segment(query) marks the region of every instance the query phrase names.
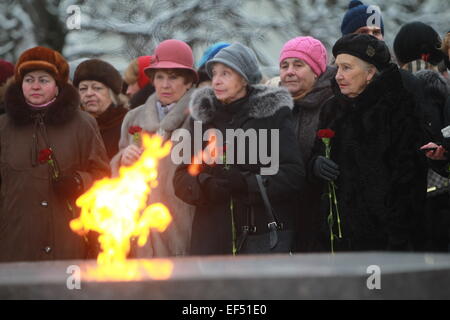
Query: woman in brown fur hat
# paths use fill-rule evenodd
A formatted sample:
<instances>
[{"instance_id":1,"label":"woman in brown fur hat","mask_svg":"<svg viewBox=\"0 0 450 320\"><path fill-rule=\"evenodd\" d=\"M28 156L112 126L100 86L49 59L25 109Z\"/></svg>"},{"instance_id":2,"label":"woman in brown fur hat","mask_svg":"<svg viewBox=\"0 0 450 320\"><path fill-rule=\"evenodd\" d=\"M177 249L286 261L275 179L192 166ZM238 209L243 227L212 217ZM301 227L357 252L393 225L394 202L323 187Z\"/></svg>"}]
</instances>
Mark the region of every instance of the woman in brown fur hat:
<instances>
[{"instance_id":1,"label":"woman in brown fur hat","mask_svg":"<svg viewBox=\"0 0 450 320\"><path fill-rule=\"evenodd\" d=\"M122 87L122 79L120 73L110 64L102 60L96 59L92 59L82 62L76 69L73 82L74 86L78 88L80 95L82 108L96 118L107 152L110 160L118 151L118 144L120 137L120 133L122 122L128 109L124 108L123 104L119 97Z\"/></svg>"},{"instance_id":2,"label":"woman in brown fur hat","mask_svg":"<svg viewBox=\"0 0 450 320\"><path fill-rule=\"evenodd\" d=\"M74 200L92 185L93 181L109 174L108 158L94 118L79 109L79 96L77 90L68 83L69 67L64 58L57 52L44 47L35 47L24 52L20 57L15 68L14 82L8 87L5 96L5 115L0 116L0 167L1 183L0 206L0 261L22 261L74 259L87 258L88 246L84 238L77 235L70 229L69 224L78 214Z\"/></svg>"}]
</instances>

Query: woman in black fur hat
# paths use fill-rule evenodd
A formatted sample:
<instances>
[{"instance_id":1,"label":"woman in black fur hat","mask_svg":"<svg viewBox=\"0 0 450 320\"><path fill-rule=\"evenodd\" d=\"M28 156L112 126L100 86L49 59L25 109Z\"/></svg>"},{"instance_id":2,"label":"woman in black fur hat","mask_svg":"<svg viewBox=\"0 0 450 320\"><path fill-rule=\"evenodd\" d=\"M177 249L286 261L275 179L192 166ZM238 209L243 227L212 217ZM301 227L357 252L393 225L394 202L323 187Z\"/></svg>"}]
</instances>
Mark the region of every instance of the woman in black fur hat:
<instances>
[{"instance_id":1,"label":"woman in black fur hat","mask_svg":"<svg viewBox=\"0 0 450 320\"><path fill-rule=\"evenodd\" d=\"M318 231L318 243L329 251L332 244L336 251L387 250L411 250L423 243L419 238L424 234L417 231L422 218L426 184L426 166L423 157L418 150L423 140L419 119L414 113L414 101L410 93L404 89L398 68L390 62L389 50L384 43L369 35L353 34L341 37L332 48L338 70L332 85L335 96L323 109L318 129L333 129L336 135L331 139L331 151L330 158L325 158L324 143L318 138L316 142L314 155L309 163L310 167L311 179L318 181L335 181L340 222L337 221L337 211L332 212L333 219L327 219L330 212L327 203L323 218L322 229ZM333 233L333 244L330 240Z\"/></svg>"}]
</instances>

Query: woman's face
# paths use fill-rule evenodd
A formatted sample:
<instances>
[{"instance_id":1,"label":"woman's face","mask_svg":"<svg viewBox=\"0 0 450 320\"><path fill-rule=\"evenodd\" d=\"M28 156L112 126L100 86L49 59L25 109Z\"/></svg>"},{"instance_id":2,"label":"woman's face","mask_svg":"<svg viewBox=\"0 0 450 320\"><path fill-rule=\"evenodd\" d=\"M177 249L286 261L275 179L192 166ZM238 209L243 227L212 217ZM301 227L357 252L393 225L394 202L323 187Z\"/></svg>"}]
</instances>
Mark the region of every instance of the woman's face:
<instances>
[{"instance_id":1,"label":"woman's face","mask_svg":"<svg viewBox=\"0 0 450 320\"><path fill-rule=\"evenodd\" d=\"M48 72L39 70L27 73L23 79L22 86L22 90L26 101L34 105L39 105L46 104L58 95L58 88L54 79Z\"/></svg>"},{"instance_id":2,"label":"woman's face","mask_svg":"<svg viewBox=\"0 0 450 320\"><path fill-rule=\"evenodd\" d=\"M281 62L280 67L280 78L282 86L286 87L293 97L298 96L306 93L310 91L313 87L316 81L317 77L308 64L302 60L295 58L287 58Z\"/></svg>"},{"instance_id":3,"label":"woman's face","mask_svg":"<svg viewBox=\"0 0 450 320\"><path fill-rule=\"evenodd\" d=\"M246 88L247 84L244 78L232 69L221 63L215 63L212 68L212 87L214 91L216 98L223 103L227 104L242 98L246 95Z\"/></svg>"},{"instance_id":4,"label":"woman's face","mask_svg":"<svg viewBox=\"0 0 450 320\"><path fill-rule=\"evenodd\" d=\"M171 70L158 69L155 73L153 79L153 84L155 88L156 95L158 99L163 105L167 105L178 102L192 86L191 82L185 83L186 79L182 76L177 74Z\"/></svg>"},{"instance_id":5,"label":"woman's face","mask_svg":"<svg viewBox=\"0 0 450 320\"><path fill-rule=\"evenodd\" d=\"M112 100L109 92L109 88L102 83L97 81L91 80L85 80L80 82L78 87L80 95L81 100L81 104L83 109L95 117L99 116L108 109L112 102Z\"/></svg>"},{"instance_id":6,"label":"woman's face","mask_svg":"<svg viewBox=\"0 0 450 320\"><path fill-rule=\"evenodd\" d=\"M138 82L137 81L133 83L128 85L126 93L127 96L130 97L132 96L140 90Z\"/></svg>"},{"instance_id":7,"label":"woman's face","mask_svg":"<svg viewBox=\"0 0 450 320\"><path fill-rule=\"evenodd\" d=\"M365 63L360 59L354 56L347 54L339 54L336 58L336 63L338 70L335 78L339 86L341 93L347 96L352 98L357 96L364 91L366 87L372 79L375 74L376 69L372 68L367 68Z\"/></svg>"}]
</instances>

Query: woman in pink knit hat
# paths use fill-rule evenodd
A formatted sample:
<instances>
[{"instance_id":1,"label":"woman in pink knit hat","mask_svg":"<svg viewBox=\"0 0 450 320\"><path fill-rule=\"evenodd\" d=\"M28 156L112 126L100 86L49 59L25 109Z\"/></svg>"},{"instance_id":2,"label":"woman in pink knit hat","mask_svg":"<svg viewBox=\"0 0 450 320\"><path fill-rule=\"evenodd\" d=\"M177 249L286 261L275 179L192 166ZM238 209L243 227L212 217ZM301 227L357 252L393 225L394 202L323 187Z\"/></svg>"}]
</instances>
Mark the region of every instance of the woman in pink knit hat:
<instances>
[{"instance_id":1,"label":"woman in pink knit hat","mask_svg":"<svg viewBox=\"0 0 450 320\"><path fill-rule=\"evenodd\" d=\"M294 100L294 106L293 113L297 139L303 158L304 163L308 162L315 139L320 112L323 106L333 95L330 82L334 77L336 73L335 67L327 66L327 51L320 41L310 36L293 38L283 45L280 55L280 85L287 88ZM314 234L312 234L314 219L319 214L319 207L322 190L315 185L308 185L300 196L300 220L298 233L298 250L303 252L320 250L312 247Z\"/></svg>"}]
</instances>

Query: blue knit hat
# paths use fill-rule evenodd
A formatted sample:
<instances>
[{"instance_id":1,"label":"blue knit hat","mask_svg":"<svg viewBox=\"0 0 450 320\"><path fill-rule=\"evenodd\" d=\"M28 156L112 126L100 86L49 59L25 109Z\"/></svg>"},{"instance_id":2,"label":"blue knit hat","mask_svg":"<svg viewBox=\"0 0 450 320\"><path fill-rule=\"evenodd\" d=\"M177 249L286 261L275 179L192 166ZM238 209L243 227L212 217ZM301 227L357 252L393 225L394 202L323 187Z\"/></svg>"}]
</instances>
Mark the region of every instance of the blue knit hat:
<instances>
[{"instance_id":1,"label":"blue knit hat","mask_svg":"<svg viewBox=\"0 0 450 320\"><path fill-rule=\"evenodd\" d=\"M223 42L222 42L218 42L208 47L205 51L203 55L199 61L197 65L197 69L198 68L202 67L205 63L211 59L222 49L229 46L231 44Z\"/></svg>"},{"instance_id":2,"label":"blue knit hat","mask_svg":"<svg viewBox=\"0 0 450 320\"><path fill-rule=\"evenodd\" d=\"M359 0L351 0L349 4L348 9L344 17L341 25L341 29L342 35L353 33L358 29L362 27L367 26L369 19L374 22L373 17L374 13L371 9L367 13L369 6L365 5ZM384 37L384 26L382 17L380 14L380 24L381 32Z\"/></svg>"}]
</instances>

